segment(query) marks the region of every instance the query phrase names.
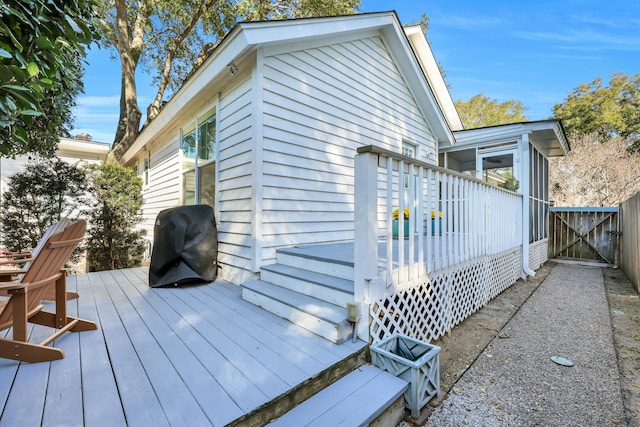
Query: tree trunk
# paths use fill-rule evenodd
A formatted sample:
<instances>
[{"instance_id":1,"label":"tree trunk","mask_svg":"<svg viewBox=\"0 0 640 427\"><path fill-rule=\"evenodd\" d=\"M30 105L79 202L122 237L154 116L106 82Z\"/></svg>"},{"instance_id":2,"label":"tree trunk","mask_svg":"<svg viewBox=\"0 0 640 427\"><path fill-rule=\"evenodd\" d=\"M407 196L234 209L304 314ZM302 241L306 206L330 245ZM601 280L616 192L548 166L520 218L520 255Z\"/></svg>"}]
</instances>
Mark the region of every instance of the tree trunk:
<instances>
[{"instance_id":1,"label":"tree trunk","mask_svg":"<svg viewBox=\"0 0 640 427\"><path fill-rule=\"evenodd\" d=\"M112 162L120 160L123 155L131 146L137 137L140 131L140 127L141 113L137 104L137 93L135 79L135 72L137 65L139 56L132 48L131 42L129 38L130 34L127 16L126 3L122 0L115 1L116 11L116 32L117 34L122 75L121 82L120 116L112 150L109 154L107 161Z\"/></svg>"},{"instance_id":2,"label":"tree trunk","mask_svg":"<svg viewBox=\"0 0 640 427\"><path fill-rule=\"evenodd\" d=\"M141 113L137 103L137 94L135 82L135 66L131 65L131 58L124 58L127 56L121 54L122 68L121 94L120 105L120 113L118 125L112 149L108 157L108 161L112 162L120 160L124 154L131 146L139 134L140 130Z\"/></svg>"}]
</instances>

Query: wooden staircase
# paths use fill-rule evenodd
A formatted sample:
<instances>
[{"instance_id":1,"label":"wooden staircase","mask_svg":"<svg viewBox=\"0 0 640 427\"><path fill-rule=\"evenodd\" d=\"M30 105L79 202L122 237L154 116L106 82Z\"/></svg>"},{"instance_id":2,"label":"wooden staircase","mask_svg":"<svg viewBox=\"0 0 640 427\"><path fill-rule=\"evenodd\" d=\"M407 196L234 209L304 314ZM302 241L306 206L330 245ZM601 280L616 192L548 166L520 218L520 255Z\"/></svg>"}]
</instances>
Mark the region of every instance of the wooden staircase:
<instances>
[{"instance_id":1,"label":"wooden staircase","mask_svg":"<svg viewBox=\"0 0 640 427\"><path fill-rule=\"evenodd\" d=\"M339 252L340 244L315 247L305 246L277 250L276 263L261 268L260 279L242 284L242 298L258 306L337 344L352 338L353 325L347 320L346 304L354 299L354 277L353 254ZM314 392L305 395L304 400L294 402L294 397L283 397L283 402L271 415L279 415L270 420L269 426L374 426L396 425L404 416L404 393L408 386L407 382L374 366L365 364L362 358L359 363L350 371L313 386ZM253 425L248 419L241 421L246 425ZM266 412L260 415L264 419Z\"/></svg>"},{"instance_id":2,"label":"wooden staircase","mask_svg":"<svg viewBox=\"0 0 640 427\"><path fill-rule=\"evenodd\" d=\"M328 426L341 427L364 426L396 426L404 416L404 399L403 394L409 386L407 382L371 365L363 365L338 381L270 423L268 427L283 427Z\"/></svg>"},{"instance_id":3,"label":"wooden staircase","mask_svg":"<svg viewBox=\"0 0 640 427\"><path fill-rule=\"evenodd\" d=\"M262 267L259 279L242 284L242 298L248 301L338 344L352 337L353 325L347 321L346 304L353 299L353 263L337 260L303 248L278 249L276 259L278 263Z\"/></svg>"}]
</instances>

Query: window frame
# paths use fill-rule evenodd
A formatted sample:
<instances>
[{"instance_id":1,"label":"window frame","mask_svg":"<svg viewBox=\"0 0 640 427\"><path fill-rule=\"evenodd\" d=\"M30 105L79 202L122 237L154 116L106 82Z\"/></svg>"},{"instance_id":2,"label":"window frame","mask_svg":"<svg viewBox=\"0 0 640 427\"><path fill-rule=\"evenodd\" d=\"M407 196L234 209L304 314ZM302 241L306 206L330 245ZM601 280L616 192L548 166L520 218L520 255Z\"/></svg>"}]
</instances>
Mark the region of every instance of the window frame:
<instances>
[{"instance_id":1,"label":"window frame","mask_svg":"<svg viewBox=\"0 0 640 427\"><path fill-rule=\"evenodd\" d=\"M180 201L182 205L197 204L201 203L202 196L201 183L201 179L202 169L216 163L218 152L217 148L218 138L218 108L216 104L205 109L203 113L196 116L195 120L189 122L187 126L180 128L179 145L180 160L179 163L181 178L181 190ZM213 134L212 152L207 159L200 159L201 149L201 127L208 123L212 117L215 128ZM187 194L192 192L185 188L187 176L193 172L193 200L187 199ZM190 155L185 155L185 138L192 134L194 138L193 149L193 153L189 150ZM193 165L185 166L186 161L193 161ZM215 195L215 179L213 185ZM215 177L218 171L214 171ZM215 205L215 196L213 202Z\"/></svg>"}]
</instances>

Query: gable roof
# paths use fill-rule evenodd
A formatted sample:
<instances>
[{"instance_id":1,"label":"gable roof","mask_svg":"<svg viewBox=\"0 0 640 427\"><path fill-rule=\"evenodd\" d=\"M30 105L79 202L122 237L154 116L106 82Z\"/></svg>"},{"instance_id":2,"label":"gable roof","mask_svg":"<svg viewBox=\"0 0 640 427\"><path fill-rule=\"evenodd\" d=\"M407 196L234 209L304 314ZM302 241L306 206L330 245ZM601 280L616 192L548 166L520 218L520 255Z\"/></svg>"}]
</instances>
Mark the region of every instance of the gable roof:
<instances>
[{"instance_id":1,"label":"gable roof","mask_svg":"<svg viewBox=\"0 0 640 427\"><path fill-rule=\"evenodd\" d=\"M126 163L159 132L177 117L182 109L211 82L229 73L231 66L258 49L308 41L310 43L321 39L363 35L381 35L388 49L432 131L439 143L454 143L454 138L451 130L417 58L395 12L391 11L331 17L269 21L245 22L238 23L222 41L216 49L203 64L183 85L149 125L143 129L136 141L123 156L122 161Z\"/></svg>"},{"instance_id":2,"label":"gable roof","mask_svg":"<svg viewBox=\"0 0 640 427\"><path fill-rule=\"evenodd\" d=\"M537 121L516 123L492 126L457 131L453 132L456 140L454 147L439 147L444 151L452 151L513 141L519 138L524 134L530 134L529 140L547 157L556 157L566 155L570 150L568 140L561 122L559 119L551 119Z\"/></svg>"}]
</instances>

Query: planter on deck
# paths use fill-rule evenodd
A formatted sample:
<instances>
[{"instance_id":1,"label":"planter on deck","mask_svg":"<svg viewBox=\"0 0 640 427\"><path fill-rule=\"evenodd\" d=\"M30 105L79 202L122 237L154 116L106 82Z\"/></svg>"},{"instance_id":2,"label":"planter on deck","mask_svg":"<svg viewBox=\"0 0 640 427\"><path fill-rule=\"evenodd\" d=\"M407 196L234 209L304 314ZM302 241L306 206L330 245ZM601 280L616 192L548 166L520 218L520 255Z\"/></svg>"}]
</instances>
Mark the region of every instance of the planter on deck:
<instances>
[{"instance_id":1,"label":"planter on deck","mask_svg":"<svg viewBox=\"0 0 640 427\"><path fill-rule=\"evenodd\" d=\"M439 371L439 357L440 347L433 345L402 335L395 334L371 346L372 364L408 382L410 386L405 393L405 406L411 410L412 417L418 418L421 410L432 398L438 395L440 386Z\"/></svg>"},{"instance_id":2,"label":"planter on deck","mask_svg":"<svg viewBox=\"0 0 640 427\"><path fill-rule=\"evenodd\" d=\"M436 233L435 228L435 223L436 223L435 219L432 219L431 227L431 231L432 235L435 235ZM439 234L442 235L442 219L440 219L438 220L439 226Z\"/></svg>"},{"instance_id":3,"label":"planter on deck","mask_svg":"<svg viewBox=\"0 0 640 427\"><path fill-rule=\"evenodd\" d=\"M399 229L398 220L393 220L392 223L392 230L393 236L394 238L398 238L399 231L397 230ZM408 239L409 233L409 220L404 220L404 237Z\"/></svg>"}]
</instances>

